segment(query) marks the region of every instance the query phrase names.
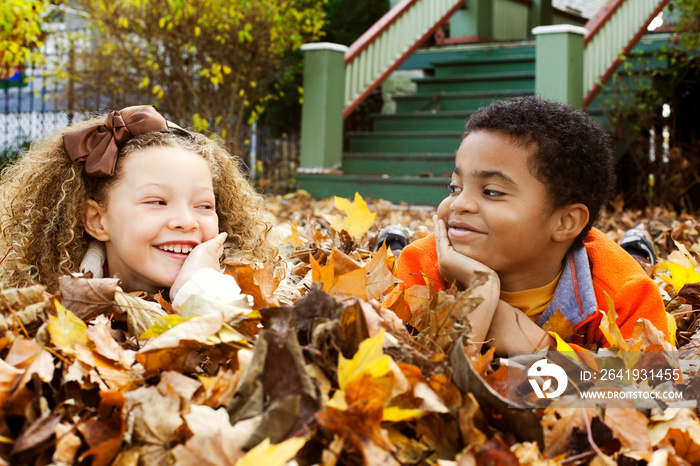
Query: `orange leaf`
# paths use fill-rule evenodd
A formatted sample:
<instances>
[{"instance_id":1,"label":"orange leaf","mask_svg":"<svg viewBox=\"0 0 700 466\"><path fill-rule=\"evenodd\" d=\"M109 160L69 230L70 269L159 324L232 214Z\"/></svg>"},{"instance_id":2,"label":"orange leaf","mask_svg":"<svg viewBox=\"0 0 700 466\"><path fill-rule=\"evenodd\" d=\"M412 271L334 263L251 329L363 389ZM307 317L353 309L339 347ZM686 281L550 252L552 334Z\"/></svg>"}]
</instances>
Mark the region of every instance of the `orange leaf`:
<instances>
[{"instance_id":1,"label":"orange leaf","mask_svg":"<svg viewBox=\"0 0 700 466\"><path fill-rule=\"evenodd\" d=\"M322 266L319 262L316 261L311 254L309 258L312 271L312 280L321 285L323 291L329 292L333 284L334 273L332 256L328 257L325 265Z\"/></svg>"},{"instance_id":2,"label":"orange leaf","mask_svg":"<svg viewBox=\"0 0 700 466\"><path fill-rule=\"evenodd\" d=\"M255 279L255 273L249 265L244 265L246 266L237 267L234 272L234 277L241 290L242 293L252 296L254 303L252 307L255 311L268 305L268 303L265 297Z\"/></svg>"}]
</instances>

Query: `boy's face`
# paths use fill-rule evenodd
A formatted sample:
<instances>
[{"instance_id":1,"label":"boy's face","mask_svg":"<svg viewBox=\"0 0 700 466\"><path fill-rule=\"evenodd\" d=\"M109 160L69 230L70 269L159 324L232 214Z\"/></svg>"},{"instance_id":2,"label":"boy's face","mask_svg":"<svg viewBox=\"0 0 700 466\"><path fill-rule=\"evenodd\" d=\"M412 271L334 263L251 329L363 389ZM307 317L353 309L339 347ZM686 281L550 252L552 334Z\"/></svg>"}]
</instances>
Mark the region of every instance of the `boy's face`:
<instances>
[{"instance_id":1,"label":"boy's face","mask_svg":"<svg viewBox=\"0 0 700 466\"><path fill-rule=\"evenodd\" d=\"M118 273L126 289L154 292L171 287L191 249L203 242L211 239L219 233L211 171L208 164L202 157L185 149L172 147L150 147L130 154L123 162L123 175L108 192L106 208L102 209L101 218L105 236L98 238L105 244L110 275Z\"/></svg>"},{"instance_id":2,"label":"boy's face","mask_svg":"<svg viewBox=\"0 0 700 466\"><path fill-rule=\"evenodd\" d=\"M458 149L448 197L438 206L438 217L444 220L447 226L450 243L456 251L482 263L498 273L504 290L514 291L541 286L535 277L541 272L551 275L550 271L540 270L540 264L552 264L552 233L557 223L557 217L550 207L547 187L531 173L528 162L533 148L519 145L508 136L496 132L478 131L468 135Z\"/></svg>"}]
</instances>

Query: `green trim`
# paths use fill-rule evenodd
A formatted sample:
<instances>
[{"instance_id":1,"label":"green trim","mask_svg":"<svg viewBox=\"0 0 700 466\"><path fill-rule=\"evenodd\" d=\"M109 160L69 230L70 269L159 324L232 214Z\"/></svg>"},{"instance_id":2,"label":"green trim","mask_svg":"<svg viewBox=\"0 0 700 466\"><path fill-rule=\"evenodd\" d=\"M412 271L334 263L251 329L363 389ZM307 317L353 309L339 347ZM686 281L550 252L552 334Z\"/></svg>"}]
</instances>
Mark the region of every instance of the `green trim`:
<instances>
[{"instance_id":1,"label":"green trim","mask_svg":"<svg viewBox=\"0 0 700 466\"><path fill-rule=\"evenodd\" d=\"M537 28L533 31L536 37L535 93L542 97L558 101L579 109L583 108L583 83L584 43L583 28L565 25L545 26Z\"/></svg>"},{"instance_id":2,"label":"green trim","mask_svg":"<svg viewBox=\"0 0 700 466\"><path fill-rule=\"evenodd\" d=\"M342 158L344 92L345 86L345 74L344 51L348 48L335 44L311 44L301 46L304 54L304 100L302 110L301 139L301 168L330 168L340 165Z\"/></svg>"}]
</instances>

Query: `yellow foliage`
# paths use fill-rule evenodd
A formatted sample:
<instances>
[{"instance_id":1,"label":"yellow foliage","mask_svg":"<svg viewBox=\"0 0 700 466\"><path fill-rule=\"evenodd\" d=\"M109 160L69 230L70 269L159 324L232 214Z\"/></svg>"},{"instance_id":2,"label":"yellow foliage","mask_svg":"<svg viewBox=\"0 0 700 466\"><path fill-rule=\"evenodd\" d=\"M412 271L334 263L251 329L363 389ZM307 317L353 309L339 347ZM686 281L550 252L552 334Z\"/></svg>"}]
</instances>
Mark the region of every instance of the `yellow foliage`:
<instances>
[{"instance_id":1,"label":"yellow foliage","mask_svg":"<svg viewBox=\"0 0 700 466\"><path fill-rule=\"evenodd\" d=\"M352 202L347 199L338 197L334 197L335 207L345 213L345 216L337 215L329 215L325 214L324 217L330 224L333 229L339 232L344 230L355 239L359 239L365 235L375 220L376 214L370 212L366 203L362 197L356 192L354 200Z\"/></svg>"},{"instance_id":2,"label":"yellow foliage","mask_svg":"<svg viewBox=\"0 0 700 466\"><path fill-rule=\"evenodd\" d=\"M234 464L237 466L258 466L262 465L271 466L283 466L293 459L305 444L308 438L294 437L277 444L271 444L268 437L255 447L249 451Z\"/></svg>"},{"instance_id":3,"label":"yellow foliage","mask_svg":"<svg viewBox=\"0 0 700 466\"><path fill-rule=\"evenodd\" d=\"M51 340L55 346L65 351L72 353L76 344L79 344L87 346L90 342L87 332L87 326L84 321L68 310L61 304L57 301L55 301L57 316L50 316L47 327Z\"/></svg>"}]
</instances>

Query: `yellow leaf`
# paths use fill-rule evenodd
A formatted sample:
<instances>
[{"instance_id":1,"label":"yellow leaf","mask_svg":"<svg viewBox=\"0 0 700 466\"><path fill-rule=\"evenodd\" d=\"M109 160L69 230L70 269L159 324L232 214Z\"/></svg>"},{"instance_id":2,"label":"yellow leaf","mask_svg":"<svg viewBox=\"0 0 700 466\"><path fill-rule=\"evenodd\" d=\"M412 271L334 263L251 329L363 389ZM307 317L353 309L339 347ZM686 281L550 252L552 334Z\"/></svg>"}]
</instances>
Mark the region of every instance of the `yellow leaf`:
<instances>
[{"instance_id":1,"label":"yellow leaf","mask_svg":"<svg viewBox=\"0 0 700 466\"><path fill-rule=\"evenodd\" d=\"M61 304L57 301L55 301L57 316L49 316L48 330L53 344L62 349L72 352L76 344L89 345L90 341L87 332L87 326L84 321L68 310Z\"/></svg>"},{"instance_id":2,"label":"yellow leaf","mask_svg":"<svg viewBox=\"0 0 700 466\"><path fill-rule=\"evenodd\" d=\"M399 422L416 418L421 416L426 413L424 410L416 409L407 409L394 406L384 408L382 420L392 422Z\"/></svg>"},{"instance_id":3,"label":"yellow leaf","mask_svg":"<svg viewBox=\"0 0 700 466\"><path fill-rule=\"evenodd\" d=\"M575 350L566 342L559 336L559 334L553 331L548 331L549 335L555 339L556 343L556 350L565 354L573 359L579 361L581 360L576 354Z\"/></svg>"},{"instance_id":4,"label":"yellow leaf","mask_svg":"<svg viewBox=\"0 0 700 466\"><path fill-rule=\"evenodd\" d=\"M375 378L381 377L386 374L391 370L390 363L393 361L391 357L383 353L384 328L376 335L361 342L358 350L352 359L348 360L339 354L338 371L338 381L341 391L353 378L366 372Z\"/></svg>"},{"instance_id":5,"label":"yellow leaf","mask_svg":"<svg viewBox=\"0 0 700 466\"><path fill-rule=\"evenodd\" d=\"M157 337L184 321L188 320L192 317L184 317L177 314L170 314L159 318L150 327L139 337L143 339Z\"/></svg>"},{"instance_id":6,"label":"yellow leaf","mask_svg":"<svg viewBox=\"0 0 700 466\"><path fill-rule=\"evenodd\" d=\"M199 26L195 26L194 31L194 33L195 37L199 37L201 33L201 28Z\"/></svg>"},{"instance_id":7,"label":"yellow leaf","mask_svg":"<svg viewBox=\"0 0 700 466\"><path fill-rule=\"evenodd\" d=\"M602 310L598 311L603 314L599 327L599 328L604 335L606 339L611 346L617 345L620 350L627 351L630 349L628 344L626 343L616 322L618 317L611 299L606 294L606 299L609 311L608 310L607 316Z\"/></svg>"},{"instance_id":8,"label":"yellow leaf","mask_svg":"<svg viewBox=\"0 0 700 466\"><path fill-rule=\"evenodd\" d=\"M298 235L298 227L296 223L297 222L292 221L292 235L291 235L283 240L283 243L289 243L296 249L302 246L302 244L303 244Z\"/></svg>"},{"instance_id":9,"label":"yellow leaf","mask_svg":"<svg viewBox=\"0 0 700 466\"><path fill-rule=\"evenodd\" d=\"M333 229L339 232L344 230L354 238L359 239L367 232L372 225L377 213L371 213L364 199L356 192L353 203L347 199L338 197L334 198L336 208L346 213L345 217L338 215L324 215Z\"/></svg>"},{"instance_id":10,"label":"yellow leaf","mask_svg":"<svg viewBox=\"0 0 700 466\"><path fill-rule=\"evenodd\" d=\"M661 266L665 268L670 274L670 278L664 275L660 276L664 281L671 284L676 292L678 292L687 284L700 282L700 274L694 269L692 264L683 265L666 261L661 261Z\"/></svg>"},{"instance_id":11,"label":"yellow leaf","mask_svg":"<svg viewBox=\"0 0 700 466\"><path fill-rule=\"evenodd\" d=\"M155 85L152 89L152 93L153 95L158 94L161 90L161 86L159 85Z\"/></svg>"},{"instance_id":12,"label":"yellow leaf","mask_svg":"<svg viewBox=\"0 0 700 466\"><path fill-rule=\"evenodd\" d=\"M669 314L667 314L667 323L672 345L676 348L676 340L677 324L675 319L673 315Z\"/></svg>"},{"instance_id":13,"label":"yellow leaf","mask_svg":"<svg viewBox=\"0 0 700 466\"><path fill-rule=\"evenodd\" d=\"M283 466L293 459L301 448L305 445L307 438L298 437L294 437L277 444L271 444L268 437L255 447L249 451L234 464L237 466L258 466L262 465L269 466Z\"/></svg>"}]
</instances>

